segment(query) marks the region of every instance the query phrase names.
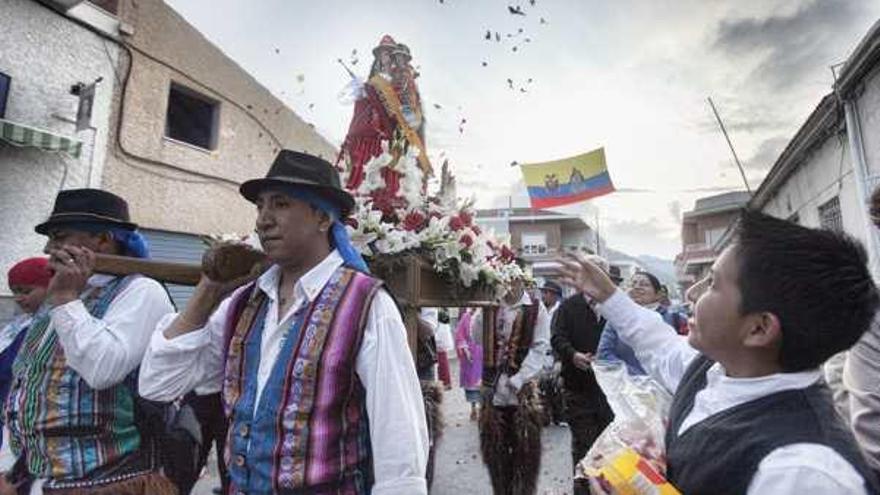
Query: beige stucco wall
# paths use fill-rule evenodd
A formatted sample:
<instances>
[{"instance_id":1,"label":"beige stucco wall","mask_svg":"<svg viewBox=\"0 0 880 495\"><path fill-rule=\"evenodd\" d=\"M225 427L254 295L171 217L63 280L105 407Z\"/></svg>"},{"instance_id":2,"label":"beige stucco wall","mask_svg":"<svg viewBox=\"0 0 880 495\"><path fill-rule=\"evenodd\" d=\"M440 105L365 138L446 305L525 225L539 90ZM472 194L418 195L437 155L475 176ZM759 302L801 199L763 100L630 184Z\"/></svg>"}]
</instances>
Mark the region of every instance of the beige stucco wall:
<instances>
[{"instance_id":1,"label":"beige stucco wall","mask_svg":"<svg viewBox=\"0 0 880 495\"><path fill-rule=\"evenodd\" d=\"M108 156L103 186L127 198L137 221L144 227L201 234L224 232L249 232L253 227L254 209L237 194L237 183L264 175L276 153L282 147L321 155L331 160L336 156L333 146L160 0L124 0L120 10L121 18L134 28L134 35L124 38L133 48L131 72L125 92L121 132L122 150L117 148ZM208 151L164 138L168 94L172 81L219 101L219 127L217 149Z\"/></svg>"}]
</instances>

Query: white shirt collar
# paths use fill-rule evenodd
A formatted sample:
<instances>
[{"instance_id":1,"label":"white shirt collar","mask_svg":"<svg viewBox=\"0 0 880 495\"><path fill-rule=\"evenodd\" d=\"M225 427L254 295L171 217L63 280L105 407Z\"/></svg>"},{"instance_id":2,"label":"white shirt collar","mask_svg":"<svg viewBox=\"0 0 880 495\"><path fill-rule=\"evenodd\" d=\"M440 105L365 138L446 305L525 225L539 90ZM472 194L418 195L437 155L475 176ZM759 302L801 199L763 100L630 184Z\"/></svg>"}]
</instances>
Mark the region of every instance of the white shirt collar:
<instances>
[{"instance_id":1,"label":"white shirt collar","mask_svg":"<svg viewBox=\"0 0 880 495\"><path fill-rule=\"evenodd\" d=\"M715 363L706 373L707 385L696 394L692 410L683 420L677 434L682 434L696 424L715 414L781 391L804 389L816 383L821 377L821 371L817 369L793 373L780 373L754 378L735 378L726 376L725 370L719 363Z\"/></svg>"},{"instance_id":2,"label":"white shirt collar","mask_svg":"<svg viewBox=\"0 0 880 495\"><path fill-rule=\"evenodd\" d=\"M89 278L86 285L93 287L102 287L106 285L117 277L113 275L101 274L92 274Z\"/></svg>"},{"instance_id":3,"label":"white shirt collar","mask_svg":"<svg viewBox=\"0 0 880 495\"><path fill-rule=\"evenodd\" d=\"M337 269L344 263L337 250L333 250L328 256L301 277L297 282L294 289L296 297L305 296L311 303L323 288ZM273 300L277 300L278 286L280 280L281 270L278 265L273 265L257 279L257 287Z\"/></svg>"},{"instance_id":4,"label":"white shirt collar","mask_svg":"<svg viewBox=\"0 0 880 495\"><path fill-rule=\"evenodd\" d=\"M707 371L707 387L722 387L732 394L750 401L768 394L786 390L803 389L809 387L821 378L822 374L818 369L789 373L779 373L753 378L736 378L727 376L724 368L720 363L716 363Z\"/></svg>"}]
</instances>

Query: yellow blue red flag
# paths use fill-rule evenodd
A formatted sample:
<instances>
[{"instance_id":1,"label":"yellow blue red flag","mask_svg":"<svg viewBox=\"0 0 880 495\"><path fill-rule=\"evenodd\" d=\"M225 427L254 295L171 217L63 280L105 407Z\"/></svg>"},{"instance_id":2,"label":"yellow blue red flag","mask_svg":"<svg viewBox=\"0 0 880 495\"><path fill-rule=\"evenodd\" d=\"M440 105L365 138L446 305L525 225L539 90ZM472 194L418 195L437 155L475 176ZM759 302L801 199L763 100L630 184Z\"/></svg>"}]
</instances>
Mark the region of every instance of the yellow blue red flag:
<instances>
[{"instance_id":1,"label":"yellow blue red flag","mask_svg":"<svg viewBox=\"0 0 880 495\"><path fill-rule=\"evenodd\" d=\"M579 202L610 193L615 190L607 169L604 147L589 152L568 158L542 163L522 164L521 168L530 199L532 208L549 208Z\"/></svg>"}]
</instances>

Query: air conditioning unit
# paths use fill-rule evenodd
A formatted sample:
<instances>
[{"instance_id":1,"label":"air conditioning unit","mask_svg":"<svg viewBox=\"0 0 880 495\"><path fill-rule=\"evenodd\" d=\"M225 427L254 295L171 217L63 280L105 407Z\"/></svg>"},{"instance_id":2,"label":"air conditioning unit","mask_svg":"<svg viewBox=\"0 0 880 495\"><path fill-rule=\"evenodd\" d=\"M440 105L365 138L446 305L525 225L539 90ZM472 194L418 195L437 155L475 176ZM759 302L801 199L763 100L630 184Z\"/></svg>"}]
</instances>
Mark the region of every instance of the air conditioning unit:
<instances>
[{"instance_id":1,"label":"air conditioning unit","mask_svg":"<svg viewBox=\"0 0 880 495\"><path fill-rule=\"evenodd\" d=\"M43 3L50 6L58 11L65 12L76 6L85 0L39 0Z\"/></svg>"}]
</instances>

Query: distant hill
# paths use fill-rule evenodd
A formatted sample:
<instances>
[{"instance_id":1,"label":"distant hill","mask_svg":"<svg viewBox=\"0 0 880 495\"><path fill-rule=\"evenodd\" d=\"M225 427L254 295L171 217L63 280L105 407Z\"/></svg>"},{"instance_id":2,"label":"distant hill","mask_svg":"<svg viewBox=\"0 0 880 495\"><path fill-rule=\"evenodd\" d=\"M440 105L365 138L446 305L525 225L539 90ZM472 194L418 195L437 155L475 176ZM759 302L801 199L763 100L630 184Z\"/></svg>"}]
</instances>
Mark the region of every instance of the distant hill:
<instances>
[{"instance_id":1,"label":"distant hill","mask_svg":"<svg viewBox=\"0 0 880 495\"><path fill-rule=\"evenodd\" d=\"M677 282L674 264L672 260L664 259L649 255L632 256L612 248L606 248L602 254L610 260L633 261L638 263L648 271L658 277L662 283L672 289L677 288Z\"/></svg>"}]
</instances>

